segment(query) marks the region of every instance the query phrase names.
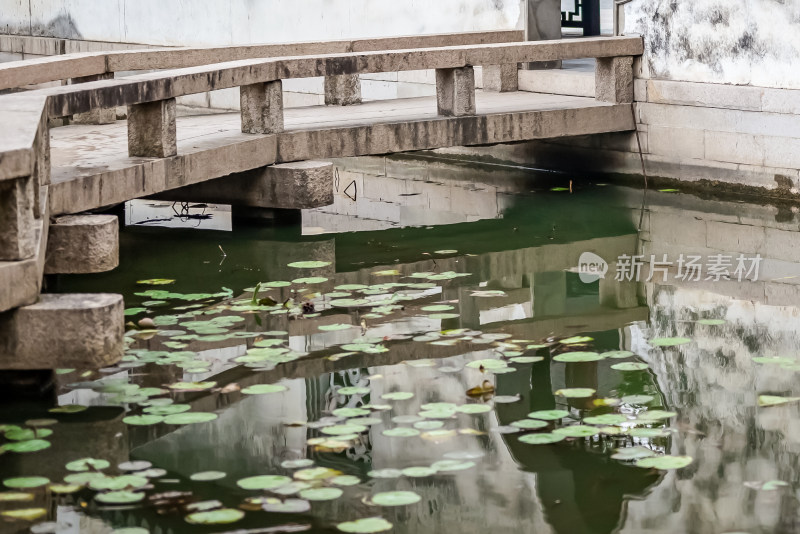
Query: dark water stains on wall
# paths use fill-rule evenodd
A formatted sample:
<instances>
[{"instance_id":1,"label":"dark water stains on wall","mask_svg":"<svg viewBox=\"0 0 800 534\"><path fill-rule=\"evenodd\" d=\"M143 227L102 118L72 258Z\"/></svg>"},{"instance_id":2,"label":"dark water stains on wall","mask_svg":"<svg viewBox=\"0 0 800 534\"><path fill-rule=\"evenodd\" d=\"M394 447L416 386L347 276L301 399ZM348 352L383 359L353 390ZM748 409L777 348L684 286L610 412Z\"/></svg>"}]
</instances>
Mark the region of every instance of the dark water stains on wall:
<instances>
[{"instance_id":1,"label":"dark water stains on wall","mask_svg":"<svg viewBox=\"0 0 800 534\"><path fill-rule=\"evenodd\" d=\"M33 23L31 29L31 33L35 36L54 37L70 39L82 39L83 37L71 15L61 15L52 19L46 23Z\"/></svg>"}]
</instances>

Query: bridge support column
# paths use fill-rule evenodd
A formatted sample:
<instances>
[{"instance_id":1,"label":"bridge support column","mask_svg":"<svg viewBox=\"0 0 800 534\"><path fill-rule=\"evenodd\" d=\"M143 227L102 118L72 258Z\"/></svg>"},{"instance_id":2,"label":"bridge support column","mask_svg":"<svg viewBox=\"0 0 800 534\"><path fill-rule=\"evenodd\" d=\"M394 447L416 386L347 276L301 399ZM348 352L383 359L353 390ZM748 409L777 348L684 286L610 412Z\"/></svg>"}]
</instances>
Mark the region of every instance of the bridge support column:
<instances>
[{"instance_id":1,"label":"bridge support column","mask_svg":"<svg viewBox=\"0 0 800 534\"><path fill-rule=\"evenodd\" d=\"M444 69L436 69L436 90L438 114L444 116L463 116L475 114L475 88L474 69L470 66L458 68Z\"/></svg>"},{"instance_id":2,"label":"bridge support column","mask_svg":"<svg viewBox=\"0 0 800 534\"><path fill-rule=\"evenodd\" d=\"M489 65L483 66L482 70L483 90L495 92L512 92L518 90L518 68L517 64L504 64L500 65Z\"/></svg>"},{"instance_id":3,"label":"bridge support column","mask_svg":"<svg viewBox=\"0 0 800 534\"><path fill-rule=\"evenodd\" d=\"M241 122L242 132L256 134L270 134L279 133L284 130L284 116L282 86L281 79L269 82L240 86Z\"/></svg>"},{"instance_id":4,"label":"bridge support column","mask_svg":"<svg viewBox=\"0 0 800 534\"><path fill-rule=\"evenodd\" d=\"M142 157L163 158L177 155L176 130L176 99L171 98L165 100L132 105L128 109L128 141L129 157Z\"/></svg>"},{"instance_id":5,"label":"bridge support column","mask_svg":"<svg viewBox=\"0 0 800 534\"><path fill-rule=\"evenodd\" d=\"M35 215L34 205L36 196L34 191L35 181L32 177L24 177L15 179L0 181L0 261L13 261L26 259L34 256L36 247L36 241L34 221Z\"/></svg>"},{"instance_id":6,"label":"bridge support column","mask_svg":"<svg viewBox=\"0 0 800 534\"><path fill-rule=\"evenodd\" d=\"M348 105L359 104L362 102L362 96L360 80L358 74L339 75L325 76L324 81L325 105L340 105L344 106Z\"/></svg>"},{"instance_id":7,"label":"bridge support column","mask_svg":"<svg viewBox=\"0 0 800 534\"><path fill-rule=\"evenodd\" d=\"M75 215L60 217L50 224L48 238L45 265L45 274L97 273L111 270L119 265L119 238L117 217L112 215Z\"/></svg>"},{"instance_id":8,"label":"bridge support column","mask_svg":"<svg viewBox=\"0 0 800 534\"><path fill-rule=\"evenodd\" d=\"M111 124L116 121L116 108L98 108L87 112L73 115L72 122L76 124L83 124L96 125ZM114 72L75 78L69 80L70 85L110 79L114 79Z\"/></svg>"},{"instance_id":9,"label":"bridge support column","mask_svg":"<svg viewBox=\"0 0 800 534\"><path fill-rule=\"evenodd\" d=\"M124 308L122 295L113 294L43 294L37 303L0 314L0 370L15 369L98 368L110 365L120 360L124 350Z\"/></svg>"},{"instance_id":10,"label":"bridge support column","mask_svg":"<svg viewBox=\"0 0 800 534\"><path fill-rule=\"evenodd\" d=\"M615 103L633 103L633 57L625 56L623 57L597 58L595 79L596 99L600 101Z\"/></svg>"}]
</instances>

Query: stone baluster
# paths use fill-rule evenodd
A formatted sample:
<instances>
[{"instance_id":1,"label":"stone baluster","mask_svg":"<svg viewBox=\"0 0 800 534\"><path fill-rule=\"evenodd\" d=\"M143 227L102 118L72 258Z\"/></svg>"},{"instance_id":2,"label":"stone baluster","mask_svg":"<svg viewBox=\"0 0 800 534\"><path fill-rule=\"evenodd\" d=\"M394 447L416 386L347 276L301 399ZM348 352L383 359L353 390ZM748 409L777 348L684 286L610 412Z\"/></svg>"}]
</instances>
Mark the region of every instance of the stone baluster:
<instances>
[{"instance_id":1,"label":"stone baluster","mask_svg":"<svg viewBox=\"0 0 800 534\"><path fill-rule=\"evenodd\" d=\"M340 105L344 106L362 103L362 97L360 80L358 74L347 74L343 75L337 75L325 76L324 82L325 105Z\"/></svg>"},{"instance_id":2,"label":"stone baluster","mask_svg":"<svg viewBox=\"0 0 800 534\"><path fill-rule=\"evenodd\" d=\"M633 73L633 57L629 56L617 57L597 58L595 76L595 94L598 101L613 103L632 103L634 94Z\"/></svg>"},{"instance_id":3,"label":"stone baluster","mask_svg":"<svg viewBox=\"0 0 800 534\"><path fill-rule=\"evenodd\" d=\"M501 65L489 65L483 66L482 71L483 90L494 92L512 92L518 90L518 64L503 64Z\"/></svg>"},{"instance_id":4,"label":"stone baluster","mask_svg":"<svg viewBox=\"0 0 800 534\"><path fill-rule=\"evenodd\" d=\"M470 66L455 68L436 69L436 93L438 114L444 116L461 116L472 115L476 114L475 101L475 88L474 69Z\"/></svg>"},{"instance_id":5,"label":"stone baluster","mask_svg":"<svg viewBox=\"0 0 800 534\"><path fill-rule=\"evenodd\" d=\"M142 157L163 158L177 155L176 130L176 102L174 98L164 100L132 105L128 109L128 141L129 157Z\"/></svg>"},{"instance_id":6,"label":"stone baluster","mask_svg":"<svg viewBox=\"0 0 800 534\"><path fill-rule=\"evenodd\" d=\"M284 115L282 85L281 79L269 82L240 86L241 122L242 132L256 134L273 134L282 132L284 128Z\"/></svg>"}]
</instances>

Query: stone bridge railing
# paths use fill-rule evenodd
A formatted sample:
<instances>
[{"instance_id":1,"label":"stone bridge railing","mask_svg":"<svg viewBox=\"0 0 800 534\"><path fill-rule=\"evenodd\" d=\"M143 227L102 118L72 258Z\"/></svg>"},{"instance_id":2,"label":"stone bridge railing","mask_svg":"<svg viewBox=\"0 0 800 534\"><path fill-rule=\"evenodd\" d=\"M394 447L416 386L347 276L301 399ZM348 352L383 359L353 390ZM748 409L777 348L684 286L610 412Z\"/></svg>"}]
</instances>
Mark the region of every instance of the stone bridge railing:
<instances>
[{"instance_id":1,"label":"stone bridge railing","mask_svg":"<svg viewBox=\"0 0 800 534\"><path fill-rule=\"evenodd\" d=\"M483 66L485 86L498 91L516 90L517 64L522 63L596 57L596 98L607 103L631 103L633 95L632 57L642 54L643 46L640 37L615 37L532 42L506 42L420 48L369 50L378 46L367 41L357 46L367 51L345 51L341 53L315 53L315 45L324 49L327 44L274 45L274 51L307 55L264 58L265 47L126 51L106 54L82 54L37 60L27 66L0 66L0 88L69 78L102 77L119 70L139 70L181 66L177 70L161 71L4 95L0 101L0 190L0 283L0 312L37 302L41 275L41 251L47 237L47 187L50 181L48 120L123 106L128 106L128 151L130 156L168 158L176 155L176 97L229 88L241 87L241 128L244 133L275 134L283 131L282 79L325 76L332 103L345 103L352 98L353 77L360 74L435 69L438 115L454 117L475 115L475 84L473 66ZM371 138L370 143L386 144L384 152L396 151L388 140ZM36 280L16 283L12 278L24 276ZM354 42L341 42L335 46L355 48ZM427 44L423 37L404 45ZM4 352L0 323L0 357Z\"/></svg>"}]
</instances>

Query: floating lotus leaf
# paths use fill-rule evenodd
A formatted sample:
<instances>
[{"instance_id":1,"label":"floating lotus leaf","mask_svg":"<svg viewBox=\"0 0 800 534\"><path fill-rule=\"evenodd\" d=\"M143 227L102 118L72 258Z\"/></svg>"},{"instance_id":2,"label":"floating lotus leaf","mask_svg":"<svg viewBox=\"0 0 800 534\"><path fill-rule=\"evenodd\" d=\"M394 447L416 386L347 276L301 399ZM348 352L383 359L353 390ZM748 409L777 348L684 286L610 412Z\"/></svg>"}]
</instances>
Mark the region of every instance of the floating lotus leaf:
<instances>
[{"instance_id":1,"label":"floating lotus leaf","mask_svg":"<svg viewBox=\"0 0 800 534\"><path fill-rule=\"evenodd\" d=\"M497 395L499 396L494 396L492 400L496 403L501 404L506 404L518 402L521 400L521 396L517 395Z\"/></svg>"},{"instance_id":2,"label":"floating lotus leaf","mask_svg":"<svg viewBox=\"0 0 800 534\"><path fill-rule=\"evenodd\" d=\"M271 492L282 495L293 495L298 493L313 486L310 483L306 482L295 481L290 483L271 490Z\"/></svg>"},{"instance_id":3,"label":"floating lotus leaf","mask_svg":"<svg viewBox=\"0 0 800 534\"><path fill-rule=\"evenodd\" d=\"M6 431L4 435L7 440L19 441L32 440L38 438L44 438L53 434L52 429L32 429L16 427Z\"/></svg>"},{"instance_id":4,"label":"floating lotus leaf","mask_svg":"<svg viewBox=\"0 0 800 534\"><path fill-rule=\"evenodd\" d=\"M323 283L329 280L325 277L305 277L292 280L292 284L307 284L311 285Z\"/></svg>"},{"instance_id":5,"label":"floating lotus leaf","mask_svg":"<svg viewBox=\"0 0 800 534\"><path fill-rule=\"evenodd\" d=\"M21 441L6 444L0 447L0 452L5 452L26 453L37 452L48 448L52 445L49 441L40 439L33 439L29 440Z\"/></svg>"},{"instance_id":6,"label":"floating lotus leaf","mask_svg":"<svg viewBox=\"0 0 800 534\"><path fill-rule=\"evenodd\" d=\"M324 325L318 327L319 330L324 331L336 331L349 329L354 327L354 325L341 323L336 324Z\"/></svg>"},{"instance_id":7,"label":"floating lotus leaf","mask_svg":"<svg viewBox=\"0 0 800 534\"><path fill-rule=\"evenodd\" d=\"M287 387L279 384L258 384L256 385L250 386L242 389L241 392L248 395L258 395L276 393L282 392L287 390Z\"/></svg>"},{"instance_id":8,"label":"floating lotus leaf","mask_svg":"<svg viewBox=\"0 0 800 534\"><path fill-rule=\"evenodd\" d=\"M196 424L208 422L218 418L217 414L206 412L188 412L186 413L182 413L166 416L164 420L164 424L177 425Z\"/></svg>"},{"instance_id":9,"label":"floating lotus leaf","mask_svg":"<svg viewBox=\"0 0 800 534\"><path fill-rule=\"evenodd\" d=\"M361 481L358 477L350 475L342 475L328 479L329 483L340 486L353 486L357 485L361 483Z\"/></svg>"},{"instance_id":10,"label":"floating lotus leaf","mask_svg":"<svg viewBox=\"0 0 800 534\"><path fill-rule=\"evenodd\" d=\"M303 469L294 473L294 478L303 481L312 481L323 480L342 475L341 471L323 467L315 467L311 468Z\"/></svg>"},{"instance_id":11,"label":"floating lotus leaf","mask_svg":"<svg viewBox=\"0 0 800 534\"><path fill-rule=\"evenodd\" d=\"M430 467L421 466L417 467L412 467L406 468L402 470L402 474L409 477L414 478L419 478L431 476L436 474L437 470Z\"/></svg>"},{"instance_id":12,"label":"floating lotus leaf","mask_svg":"<svg viewBox=\"0 0 800 534\"><path fill-rule=\"evenodd\" d=\"M477 465L471 461L449 460L441 460L434 463L430 466L438 472L451 472L469 469Z\"/></svg>"},{"instance_id":13,"label":"floating lotus leaf","mask_svg":"<svg viewBox=\"0 0 800 534\"><path fill-rule=\"evenodd\" d=\"M398 392L392 392L381 395L381 399L386 400L390 400L399 401L406 400L410 399L414 397L414 393L408 392L396 391Z\"/></svg>"},{"instance_id":14,"label":"floating lotus leaf","mask_svg":"<svg viewBox=\"0 0 800 534\"><path fill-rule=\"evenodd\" d=\"M350 395L365 395L371 392L370 388L364 387L349 386L347 387L342 387L336 390L336 394L349 396Z\"/></svg>"},{"instance_id":15,"label":"floating lotus leaf","mask_svg":"<svg viewBox=\"0 0 800 534\"><path fill-rule=\"evenodd\" d=\"M617 425L625 422L629 419L625 415L619 414L603 414L603 415L587 417L583 420L584 423L592 425Z\"/></svg>"},{"instance_id":16,"label":"floating lotus leaf","mask_svg":"<svg viewBox=\"0 0 800 534\"><path fill-rule=\"evenodd\" d=\"M634 356L636 354L630 351L618 350L616 351L611 351L605 352L601 354L604 358L615 359L623 359Z\"/></svg>"},{"instance_id":17,"label":"floating lotus leaf","mask_svg":"<svg viewBox=\"0 0 800 534\"><path fill-rule=\"evenodd\" d=\"M26 509L11 510L0 512L2 516L14 519L18 519L28 521L34 521L46 515L47 514L47 510L43 508L30 508Z\"/></svg>"},{"instance_id":18,"label":"floating lotus leaf","mask_svg":"<svg viewBox=\"0 0 800 534\"><path fill-rule=\"evenodd\" d=\"M455 415L456 411L455 407L451 409L440 408L442 409L428 410L419 411L418 416L429 419L447 419L452 417Z\"/></svg>"},{"instance_id":19,"label":"floating lotus leaf","mask_svg":"<svg viewBox=\"0 0 800 534\"><path fill-rule=\"evenodd\" d=\"M561 419L565 417L569 416L569 412L564 410L559 410L541 410L529 413L527 417L534 419L538 419L550 421Z\"/></svg>"},{"instance_id":20,"label":"floating lotus leaf","mask_svg":"<svg viewBox=\"0 0 800 534\"><path fill-rule=\"evenodd\" d=\"M80 413L88 409L88 407L83 405L69 404L71 405L65 405L54 408L47 410L51 413L68 414Z\"/></svg>"},{"instance_id":21,"label":"floating lotus leaf","mask_svg":"<svg viewBox=\"0 0 800 534\"><path fill-rule=\"evenodd\" d=\"M384 469L373 470L367 473L367 476L374 478L398 478L403 475L401 470L388 468Z\"/></svg>"},{"instance_id":22,"label":"floating lotus leaf","mask_svg":"<svg viewBox=\"0 0 800 534\"><path fill-rule=\"evenodd\" d=\"M273 281L261 284L263 288L279 288L286 287L291 285L291 283L287 281Z\"/></svg>"},{"instance_id":23,"label":"floating lotus leaf","mask_svg":"<svg viewBox=\"0 0 800 534\"><path fill-rule=\"evenodd\" d=\"M455 250L448 249L446 250L440 250L433 252L436 254L441 254L446 255L451 254L455 254L459 251Z\"/></svg>"},{"instance_id":24,"label":"floating lotus leaf","mask_svg":"<svg viewBox=\"0 0 800 534\"><path fill-rule=\"evenodd\" d=\"M519 441L527 444L536 445L549 444L559 442L564 440L567 436L551 433L531 433L518 437Z\"/></svg>"},{"instance_id":25,"label":"floating lotus leaf","mask_svg":"<svg viewBox=\"0 0 800 534\"><path fill-rule=\"evenodd\" d=\"M66 463L65 468L70 471L79 472L89 471L90 467L93 470L100 470L108 468L111 463L103 459L85 458Z\"/></svg>"},{"instance_id":26,"label":"floating lotus leaf","mask_svg":"<svg viewBox=\"0 0 800 534\"><path fill-rule=\"evenodd\" d=\"M293 262L288 264L289 267L304 269L309 269L327 267L325 266L331 265L331 262L323 261L299 261L297 262Z\"/></svg>"},{"instance_id":27,"label":"floating lotus leaf","mask_svg":"<svg viewBox=\"0 0 800 534\"><path fill-rule=\"evenodd\" d=\"M593 396L596 392L596 390L591 388L563 388L565 389L560 389L555 392L555 395L562 396L566 398L587 398Z\"/></svg>"},{"instance_id":28,"label":"floating lotus leaf","mask_svg":"<svg viewBox=\"0 0 800 534\"><path fill-rule=\"evenodd\" d=\"M136 283L142 285L169 285L175 283L176 280L173 279L155 278L153 279L146 279L137 281Z\"/></svg>"},{"instance_id":29,"label":"floating lotus leaf","mask_svg":"<svg viewBox=\"0 0 800 534\"><path fill-rule=\"evenodd\" d=\"M95 479L105 478L108 476L104 474L96 472L82 472L68 475L64 477L64 481L69 484L79 484L84 485Z\"/></svg>"},{"instance_id":30,"label":"floating lotus leaf","mask_svg":"<svg viewBox=\"0 0 800 534\"><path fill-rule=\"evenodd\" d=\"M458 407L457 410L458 412L466 414L480 414L488 412L492 410L491 406L483 404L466 404Z\"/></svg>"},{"instance_id":31,"label":"floating lotus leaf","mask_svg":"<svg viewBox=\"0 0 800 534\"><path fill-rule=\"evenodd\" d=\"M637 460L654 456L656 453L652 450L646 447L640 446L635 446L631 447L619 448L611 457L613 459L628 461Z\"/></svg>"},{"instance_id":32,"label":"floating lotus leaf","mask_svg":"<svg viewBox=\"0 0 800 534\"><path fill-rule=\"evenodd\" d=\"M190 476L190 479L194 481L212 481L219 480L226 477L226 473L219 471L205 471L201 472L195 473Z\"/></svg>"},{"instance_id":33,"label":"floating lotus leaf","mask_svg":"<svg viewBox=\"0 0 800 534\"><path fill-rule=\"evenodd\" d=\"M511 426L527 430L539 429L548 426L548 423L542 420L536 419L525 419L517 421L511 423Z\"/></svg>"},{"instance_id":34,"label":"floating lotus leaf","mask_svg":"<svg viewBox=\"0 0 800 534\"><path fill-rule=\"evenodd\" d=\"M651 340L650 343L652 346L659 347L670 347L682 345L690 343L692 340L688 338L680 337L669 337L665 338L656 338Z\"/></svg>"},{"instance_id":35,"label":"floating lotus leaf","mask_svg":"<svg viewBox=\"0 0 800 534\"><path fill-rule=\"evenodd\" d=\"M191 405L185 404L170 404L172 405L160 406L152 406L144 408L143 412L147 414L163 416L177 414L186 412L191 410Z\"/></svg>"},{"instance_id":36,"label":"floating lotus leaf","mask_svg":"<svg viewBox=\"0 0 800 534\"><path fill-rule=\"evenodd\" d=\"M611 365L611 369L612 369L624 372L642 371L649 368L648 364L641 362L622 362L615 364Z\"/></svg>"},{"instance_id":37,"label":"floating lotus leaf","mask_svg":"<svg viewBox=\"0 0 800 534\"><path fill-rule=\"evenodd\" d=\"M261 475L259 476L254 476L241 479L236 482L239 487L246 490L271 490L292 482L292 479L288 477L279 475Z\"/></svg>"},{"instance_id":38,"label":"floating lotus leaf","mask_svg":"<svg viewBox=\"0 0 800 534\"><path fill-rule=\"evenodd\" d=\"M417 436L420 434L419 430L411 428L403 427L396 427L398 428L388 429L383 431L382 434L388 437L410 437Z\"/></svg>"},{"instance_id":39,"label":"floating lotus leaf","mask_svg":"<svg viewBox=\"0 0 800 534\"><path fill-rule=\"evenodd\" d=\"M366 426L351 424L342 424L340 425L335 425L323 427L320 432L328 435L341 436L352 434L358 434L369 430Z\"/></svg>"},{"instance_id":40,"label":"floating lotus leaf","mask_svg":"<svg viewBox=\"0 0 800 534\"><path fill-rule=\"evenodd\" d=\"M378 493L372 496L371 501L373 504L381 506L403 506L417 503L422 499L417 493L410 491L392 491Z\"/></svg>"},{"instance_id":41,"label":"floating lotus leaf","mask_svg":"<svg viewBox=\"0 0 800 534\"><path fill-rule=\"evenodd\" d=\"M359 408L344 407L333 410L332 413L334 416L347 418L365 416L371 414L370 410Z\"/></svg>"},{"instance_id":42,"label":"floating lotus leaf","mask_svg":"<svg viewBox=\"0 0 800 534\"><path fill-rule=\"evenodd\" d=\"M444 426L444 423L441 421L424 421L426 420L414 423L414 428L421 430L435 430L440 428Z\"/></svg>"},{"instance_id":43,"label":"floating lotus leaf","mask_svg":"<svg viewBox=\"0 0 800 534\"><path fill-rule=\"evenodd\" d=\"M193 524L211 525L218 524L228 524L238 521L244 517L245 513L241 510L226 508L216 510L191 513L185 519L188 523Z\"/></svg>"},{"instance_id":44,"label":"floating lotus leaf","mask_svg":"<svg viewBox=\"0 0 800 534\"><path fill-rule=\"evenodd\" d=\"M308 500L298 499L288 499L284 501L280 501L279 499L267 499L267 501L263 504L262 509L267 512L284 513L303 513L308 511L311 509L311 505Z\"/></svg>"},{"instance_id":45,"label":"floating lotus leaf","mask_svg":"<svg viewBox=\"0 0 800 534\"><path fill-rule=\"evenodd\" d=\"M293 469L306 468L314 465L314 460L303 458L305 459L286 460L281 463L281 467L285 469Z\"/></svg>"},{"instance_id":46,"label":"floating lotus leaf","mask_svg":"<svg viewBox=\"0 0 800 534\"><path fill-rule=\"evenodd\" d=\"M442 312L452 310L455 308L449 305L431 305L427 306L421 307L421 311L432 312Z\"/></svg>"},{"instance_id":47,"label":"floating lotus leaf","mask_svg":"<svg viewBox=\"0 0 800 534\"><path fill-rule=\"evenodd\" d=\"M38 476L32 476L30 477L17 477L5 479L3 481L3 485L12 489L23 489L36 488L50 483L49 478Z\"/></svg>"},{"instance_id":48,"label":"floating lotus leaf","mask_svg":"<svg viewBox=\"0 0 800 534\"><path fill-rule=\"evenodd\" d=\"M584 336L574 336L572 337L566 338L559 341L562 344L570 345L571 344L581 344L588 343L594 340L592 337Z\"/></svg>"},{"instance_id":49,"label":"floating lotus leaf","mask_svg":"<svg viewBox=\"0 0 800 534\"><path fill-rule=\"evenodd\" d=\"M139 502L143 500L145 496L145 494L141 492L119 491L113 491L106 493L100 493L95 496L95 500L104 504L131 504Z\"/></svg>"},{"instance_id":50,"label":"floating lotus leaf","mask_svg":"<svg viewBox=\"0 0 800 534\"><path fill-rule=\"evenodd\" d=\"M368 286L361 284L342 284L344 285L339 285L334 288L334 289L338 290L347 291L354 291L368 288Z\"/></svg>"},{"instance_id":51,"label":"floating lotus leaf","mask_svg":"<svg viewBox=\"0 0 800 534\"><path fill-rule=\"evenodd\" d=\"M553 433L561 436L575 438L584 438L593 436L598 434L599 430L595 427L582 425L574 425L570 426L553 429Z\"/></svg>"},{"instance_id":52,"label":"floating lotus leaf","mask_svg":"<svg viewBox=\"0 0 800 534\"><path fill-rule=\"evenodd\" d=\"M621 405L621 400L614 398L597 398L592 401L593 405L599 407L615 407Z\"/></svg>"},{"instance_id":53,"label":"floating lotus leaf","mask_svg":"<svg viewBox=\"0 0 800 534\"><path fill-rule=\"evenodd\" d=\"M216 386L216 382L209 381L207 382L179 382L166 386L172 389L178 391L200 391L210 389Z\"/></svg>"},{"instance_id":54,"label":"floating lotus leaf","mask_svg":"<svg viewBox=\"0 0 800 534\"><path fill-rule=\"evenodd\" d=\"M693 458L689 456L678 456L666 455L664 456L658 456L639 459L635 463L636 466L644 468L652 468L664 470L678 469L691 465Z\"/></svg>"},{"instance_id":55,"label":"floating lotus leaf","mask_svg":"<svg viewBox=\"0 0 800 534\"><path fill-rule=\"evenodd\" d=\"M571 352L557 355L552 358L555 361L566 363L592 362L602 360L603 356L595 352Z\"/></svg>"},{"instance_id":56,"label":"floating lotus leaf","mask_svg":"<svg viewBox=\"0 0 800 534\"><path fill-rule=\"evenodd\" d=\"M370 273L371 275L376 276L397 276L401 274L398 269L387 269L389 270L384 270L374 271Z\"/></svg>"},{"instance_id":57,"label":"floating lotus leaf","mask_svg":"<svg viewBox=\"0 0 800 534\"><path fill-rule=\"evenodd\" d=\"M369 534L386 531L392 529L393 527L392 523L382 518L376 517L373 517L340 523L337 525L337 529L345 533L362 534Z\"/></svg>"},{"instance_id":58,"label":"floating lotus leaf","mask_svg":"<svg viewBox=\"0 0 800 534\"><path fill-rule=\"evenodd\" d=\"M648 422L659 421L664 419L668 419L674 417L678 415L676 412L660 410L651 410L644 412L637 415L637 422Z\"/></svg>"},{"instance_id":59,"label":"floating lotus leaf","mask_svg":"<svg viewBox=\"0 0 800 534\"><path fill-rule=\"evenodd\" d=\"M768 395L760 395L758 398L758 405L762 407L774 406L799 401L800 397L784 397Z\"/></svg>"},{"instance_id":60,"label":"floating lotus leaf","mask_svg":"<svg viewBox=\"0 0 800 534\"><path fill-rule=\"evenodd\" d=\"M761 486L760 490L770 491L780 489L778 488L789 486L787 482L780 480L771 480L764 482Z\"/></svg>"},{"instance_id":61,"label":"floating lotus leaf","mask_svg":"<svg viewBox=\"0 0 800 534\"><path fill-rule=\"evenodd\" d=\"M655 397L648 395L629 395L621 397L621 401L628 404L645 405L653 401Z\"/></svg>"},{"instance_id":62,"label":"floating lotus leaf","mask_svg":"<svg viewBox=\"0 0 800 534\"><path fill-rule=\"evenodd\" d=\"M330 487L322 487L318 488L312 488L304 490L299 493L300 497L309 501L324 501L337 499L342 496L343 492L342 489Z\"/></svg>"},{"instance_id":63,"label":"floating lotus leaf","mask_svg":"<svg viewBox=\"0 0 800 534\"><path fill-rule=\"evenodd\" d=\"M334 299L328 302L330 305L336 307L346 307L344 308L367 306L373 304L373 301L366 299L361 299L346 298L342 299Z\"/></svg>"},{"instance_id":64,"label":"floating lotus leaf","mask_svg":"<svg viewBox=\"0 0 800 534\"><path fill-rule=\"evenodd\" d=\"M118 491L130 488L141 488L149 484L148 479L142 476L136 475L123 475L114 477L109 476L93 478L89 482L89 488L99 491L105 490Z\"/></svg>"},{"instance_id":65,"label":"floating lotus leaf","mask_svg":"<svg viewBox=\"0 0 800 534\"><path fill-rule=\"evenodd\" d=\"M35 497L33 493L15 492L0 492L0 502L17 502L32 501Z\"/></svg>"},{"instance_id":66,"label":"floating lotus leaf","mask_svg":"<svg viewBox=\"0 0 800 534\"><path fill-rule=\"evenodd\" d=\"M536 356L518 356L512 357L509 361L513 363L522 364L536 363L544 360L544 357Z\"/></svg>"},{"instance_id":67,"label":"floating lotus leaf","mask_svg":"<svg viewBox=\"0 0 800 534\"><path fill-rule=\"evenodd\" d=\"M666 437L670 435L669 430L662 428L634 428L629 430L628 434L633 437L640 438L653 438Z\"/></svg>"}]
</instances>

